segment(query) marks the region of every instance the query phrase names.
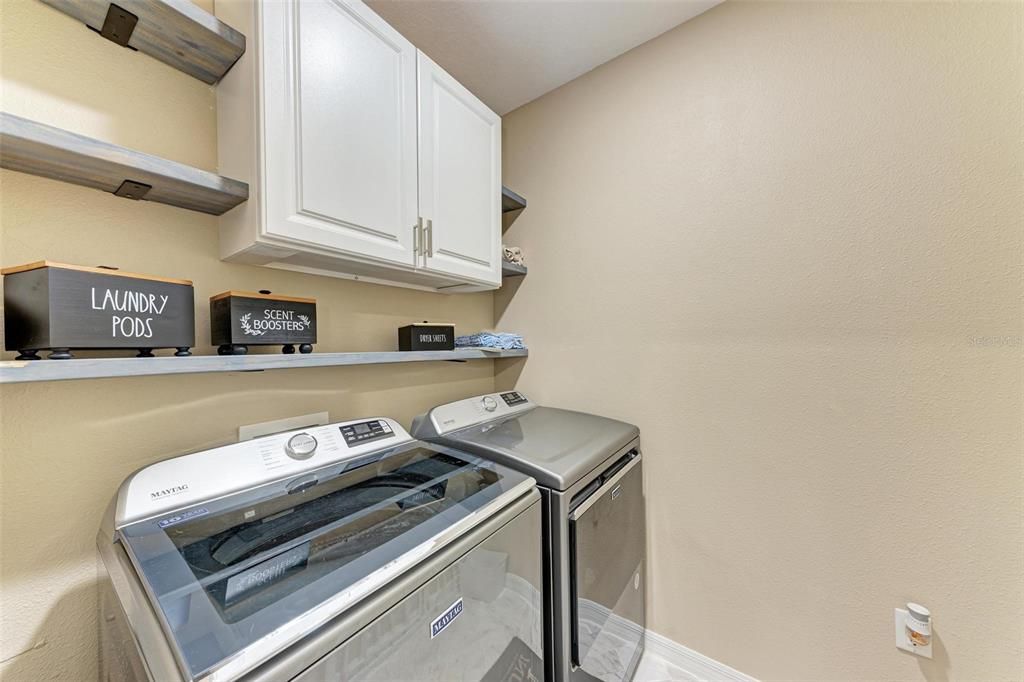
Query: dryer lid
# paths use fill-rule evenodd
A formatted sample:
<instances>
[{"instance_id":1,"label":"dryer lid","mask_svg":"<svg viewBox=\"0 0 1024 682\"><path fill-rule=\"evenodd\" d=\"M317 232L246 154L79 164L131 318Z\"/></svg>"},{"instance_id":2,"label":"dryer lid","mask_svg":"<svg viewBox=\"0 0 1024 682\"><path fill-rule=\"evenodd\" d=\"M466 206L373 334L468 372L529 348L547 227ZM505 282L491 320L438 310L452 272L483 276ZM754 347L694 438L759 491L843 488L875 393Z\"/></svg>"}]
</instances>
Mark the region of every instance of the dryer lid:
<instances>
[{"instance_id":1,"label":"dryer lid","mask_svg":"<svg viewBox=\"0 0 1024 682\"><path fill-rule=\"evenodd\" d=\"M481 455L532 476L540 485L557 490L566 490L617 452L639 437L639 429L631 424L591 414L555 408L541 407L531 403L504 411L505 404L500 404L499 415L492 420L475 423L448 431L442 423L461 412L450 405L435 408L423 418L418 418L413 427L414 437L437 440ZM485 396L459 401L474 405L480 403ZM499 394L492 397L501 400L503 395Z\"/></svg>"},{"instance_id":2,"label":"dryer lid","mask_svg":"<svg viewBox=\"0 0 1024 682\"><path fill-rule=\"evenodd\" d=\"M302 478L284 479L121 526L116 530L149 596L186 679L235 679L310 633L522 496L535 485L527 476L458 450L405 439L404 443L358 459L308 471Z\"/></svg>"}]
</instances>

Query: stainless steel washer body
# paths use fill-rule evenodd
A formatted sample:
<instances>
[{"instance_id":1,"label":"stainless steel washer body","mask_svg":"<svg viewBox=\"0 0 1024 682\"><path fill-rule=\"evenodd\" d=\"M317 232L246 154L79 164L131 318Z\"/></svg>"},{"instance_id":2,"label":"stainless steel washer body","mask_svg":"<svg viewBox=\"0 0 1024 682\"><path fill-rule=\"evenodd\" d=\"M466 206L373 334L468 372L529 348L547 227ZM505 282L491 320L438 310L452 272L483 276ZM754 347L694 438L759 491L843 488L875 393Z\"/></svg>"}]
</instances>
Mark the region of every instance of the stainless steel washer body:
<instances>
[{"instance_id":1,"label":"stainless steel washer body","mask_svg":"<svg viewBox=\"0 0 1024 682\"><path fill-rule=\"evenodd\" d=\"M645 509L639 430L634 425L589 414L539 406L515 391L481 396L439 406L414 420L412 431L415 437L463 449L536 478L543 500L546 674L549 680L618 682L632 678L644 649L646 542Z\"/></svg>"}]
</instances>

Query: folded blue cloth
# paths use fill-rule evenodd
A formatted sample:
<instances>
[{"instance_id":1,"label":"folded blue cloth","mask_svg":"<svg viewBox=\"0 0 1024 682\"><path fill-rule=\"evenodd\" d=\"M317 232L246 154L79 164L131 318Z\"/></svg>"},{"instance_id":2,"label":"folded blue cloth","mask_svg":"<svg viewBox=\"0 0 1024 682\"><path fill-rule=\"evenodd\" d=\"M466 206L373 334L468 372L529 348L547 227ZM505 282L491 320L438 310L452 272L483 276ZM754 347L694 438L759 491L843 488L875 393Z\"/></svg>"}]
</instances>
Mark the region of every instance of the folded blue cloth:
<instances>
[{"instance_id":1,"label":"folded blue cloth","mask_svg":"<svg viewBox=\"0 0 1024 682\"><path fill-rule=\"evenodd\" d=\"M480 333L455 337L455 347L483 347L507 350L525 349L522 335L511 333L480 332Z\"/></svg>"}]
</instances>

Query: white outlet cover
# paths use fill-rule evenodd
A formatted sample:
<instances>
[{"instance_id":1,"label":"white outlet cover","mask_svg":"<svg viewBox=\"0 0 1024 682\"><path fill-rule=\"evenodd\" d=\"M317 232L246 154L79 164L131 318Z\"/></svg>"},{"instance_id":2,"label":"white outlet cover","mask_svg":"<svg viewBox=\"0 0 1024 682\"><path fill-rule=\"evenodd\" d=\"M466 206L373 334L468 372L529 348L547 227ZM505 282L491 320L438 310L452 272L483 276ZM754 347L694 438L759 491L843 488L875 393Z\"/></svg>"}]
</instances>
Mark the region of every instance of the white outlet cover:
<instances>
[{"instance_id":1,"label":"white outlet cover","mask_svg":"<svg viewBox=\"0 0 1024 682\"><path fill-rule=\"evenodd\" d=\"M921 646L913 644L909 639L906 633L906 621L908 614L906 609L894 608L895 634L895 643L898 648L928 659L932 659L932 645L931 641L927 646Z\"/></svg>"},{"instance_id":2,"label":"white outlet cover","mask_svg":"<svg viewBox=\"0 0 1024 682\"><path fill-rule=\"evenodd\" d=\"M322 426L330 423L329 412L321 412L247 425L238 426L238 441L246 441L272 434L314 426Z\"/></svg>"}]
</instances>

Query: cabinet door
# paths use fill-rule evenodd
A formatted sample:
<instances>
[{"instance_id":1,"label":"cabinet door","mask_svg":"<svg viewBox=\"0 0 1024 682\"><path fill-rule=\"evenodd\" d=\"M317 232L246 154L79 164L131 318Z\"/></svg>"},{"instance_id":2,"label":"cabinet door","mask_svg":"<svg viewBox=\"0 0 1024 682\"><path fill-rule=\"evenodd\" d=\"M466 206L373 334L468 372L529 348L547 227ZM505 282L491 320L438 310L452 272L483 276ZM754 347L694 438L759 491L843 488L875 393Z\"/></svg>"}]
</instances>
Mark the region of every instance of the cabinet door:
<instances>
[{"instance_id":1,"label":"cabinet door","mask_svg":"<svg viewBox=\"0 0 1024 682\"><path fill-rule=\"evenodd\" d=\"M419 103L419 174L420 214L431 226L425 233L423 267L427 270L500 285L501 277L501 225L500 221L501 169L500 117L425 55L419 52L418 63Z\"/></svg>"},{"instance_id":2,"label":"cabinet door","mask_svg":"<svg viewBox=\"0 0 1024 682\"><path fill-rule=\"evenodd\" d=\"M416 102L416 51L414 46L358 0L298 0L296 2L261 2L264 133L264 234L275 239L368 258L414 265L413 238L417 217Z\"/></svg>"}]
</instances>

